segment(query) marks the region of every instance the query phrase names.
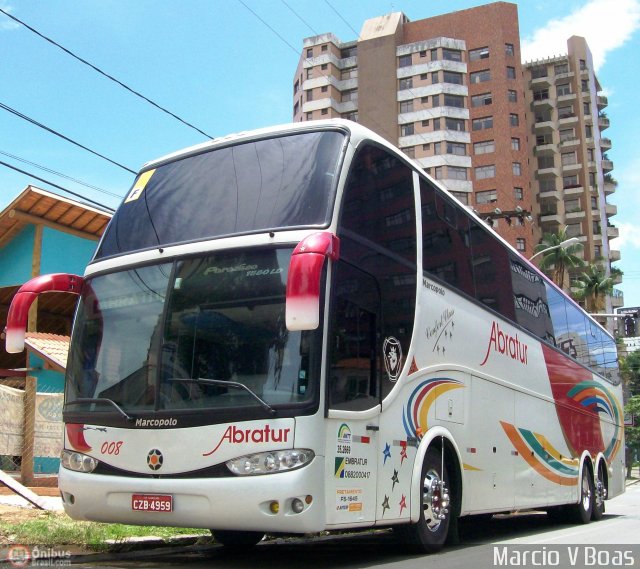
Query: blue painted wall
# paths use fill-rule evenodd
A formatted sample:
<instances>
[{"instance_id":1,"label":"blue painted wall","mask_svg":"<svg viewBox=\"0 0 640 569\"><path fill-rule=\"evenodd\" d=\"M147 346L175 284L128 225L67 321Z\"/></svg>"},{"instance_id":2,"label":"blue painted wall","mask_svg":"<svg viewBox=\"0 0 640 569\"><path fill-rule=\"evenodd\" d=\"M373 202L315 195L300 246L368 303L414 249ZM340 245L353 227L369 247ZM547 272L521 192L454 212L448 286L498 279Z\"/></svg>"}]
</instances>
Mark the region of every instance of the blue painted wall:
<instances>
[{"instance_id":1,"label":"blue painted wall","mask_svg":"<svg viewBox=\"0 0 640 569\"><path fill-rule=\"evenodd\" d=\"M35 227L32 225L28 225L13 239L0 250L0 287L20 285L31 278L32 267L31 267L35 235Z\"/></svg>"},{"instance_id":2,"label":"blue painted wall","mask_svg":"<svg viewBox=\"0 0 640 569\"><path fill-rule=\"evenodd\" d=\"M97 246L97 241L83 239L67 233L44 227L43 231L41 265L40 274L57 273L62 272L83 275L86 267L91 259Z\"/></svg>"}]
</instances>

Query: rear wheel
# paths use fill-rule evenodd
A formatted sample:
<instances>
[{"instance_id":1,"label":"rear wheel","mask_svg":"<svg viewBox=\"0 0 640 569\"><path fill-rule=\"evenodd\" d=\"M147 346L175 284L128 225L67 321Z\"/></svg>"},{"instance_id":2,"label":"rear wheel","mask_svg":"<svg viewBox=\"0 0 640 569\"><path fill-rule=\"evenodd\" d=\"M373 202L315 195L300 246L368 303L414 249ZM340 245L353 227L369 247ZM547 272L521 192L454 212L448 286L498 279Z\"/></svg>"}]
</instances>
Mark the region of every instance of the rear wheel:
<instances>
[{"instance_id":1,"label":"rear wheel","mask_svg":"<svg viewBox=\"0 0 640 569\"><path fill-rule=\"evenodd\" d=\"M582 475L580 479L580 498L579 503L550 508L547 512L550 519L560 523L564 523L585 524L590 522L595 508L595 497L593 477L591 473L591 469L585 464L582 471Z\"/></svg>"},{"instance_id":2,"label":"rear wheel","mask_svg":"<svg viewBox=\"0 0 640 569\"><path fill-rule=\"evenodd\" d=\"M601 520L605 512L605 501L607 494L606 483L605 464L602 460L598 465L594 483L594 503L592 513L592 519L595 521Z\"/></svg>"},{"instance_id":3,"label":"rear wheel","mask_svg":"<svg viewBox=\"0 0 640 569\"><path fill-rule=\"evenodd\" d=\"M394 530L402 542L421 552L429 553L439 551L445 543L451 522L452 510L451 497L449 489L450 479L440 451L430 447L425 455L422 468L422 505L419 522L407 525L395 526Z\"/></svg>"},{"instance_id":4,"label":"rear wheel","mask_svg":"<svg viewBox=\"0 0 640 569\"><path fill-rule=\"evenodd\" d=\"M226 530L211 530L216 542L220 543L226 547L249 547L254 546L262 540L264 536L263 532L240 531Z\"/></svg>"}]
</instances>

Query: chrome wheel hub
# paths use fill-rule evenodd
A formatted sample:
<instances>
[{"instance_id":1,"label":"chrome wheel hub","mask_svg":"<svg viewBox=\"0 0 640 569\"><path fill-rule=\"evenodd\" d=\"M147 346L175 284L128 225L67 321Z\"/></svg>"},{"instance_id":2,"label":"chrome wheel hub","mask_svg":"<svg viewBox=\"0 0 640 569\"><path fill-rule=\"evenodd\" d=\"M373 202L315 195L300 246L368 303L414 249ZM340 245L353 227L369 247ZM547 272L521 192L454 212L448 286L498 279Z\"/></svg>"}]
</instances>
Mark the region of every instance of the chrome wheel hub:
<instances>
[{"instance_id":1,"label":"chrome wheel hub","mask_svg":"<svg viewBox=\"0 0 640 569\"><path fill-rule=\"evenodd\" d=\"M423 507L425 520L430 531L437 531L442 521L446 519L449 512L450 498L448 489L445 483L435 470L430 470L426 475L423 484Z\"/></svg>"}]
</instances>

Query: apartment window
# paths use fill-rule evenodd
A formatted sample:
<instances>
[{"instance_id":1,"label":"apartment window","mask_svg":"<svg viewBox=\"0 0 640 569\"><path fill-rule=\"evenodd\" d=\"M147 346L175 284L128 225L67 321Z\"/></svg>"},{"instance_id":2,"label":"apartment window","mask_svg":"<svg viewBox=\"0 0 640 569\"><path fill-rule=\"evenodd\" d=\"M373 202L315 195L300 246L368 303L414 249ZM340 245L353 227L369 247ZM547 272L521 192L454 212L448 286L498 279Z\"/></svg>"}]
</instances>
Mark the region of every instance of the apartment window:
<instances>
[{"instance_id":1,"label":"apartment window","mask_svg":"<svg viewBox=\"0 0 640 569\"><path fill-rule=\"evenodd\" d=\"M565 203L565 211L568 213L579 211L582 211L579 199L575 199L571 200L567 200Z\"/></svg>"},{"instance_id":2,"label":"apartment window","mask_svg":"<svg viewBox=\"0 0 640 569\"><path fill-rule=\"evenodd\" d=\"M582 59L580 59L579 61L580 71L585 70L587 69L586 65L586 61Z\"/></svg>"},{"instance_id":3,"label":"apartment window","mask_svg":"<svg viewBox=\"0 0 640 569\"><path fill-rule=\"evenodd\" d=\"M522 201L523 199L523 188L519 187L514 187L514 197L516 201Z\"/></svg>"},{"instance_id":4,"label":"apartment window","mask_svg":"<svg viewBox=\"0 0 640 569\"><path fill-rule=\"evenodd\" d=\"M308 101L312 101L313 99L313 89L312 91L311 89L306 91L306 100Z\"/></svg>"},{"instance_id":5,"label":"apartment window","mask_svg":"<svg viewBox=\"0 0 640 569\"><path fill-rule=\"evenodd\" d=\"M566 166L573 165L577 164L577 156L575 152L572 152L568 153L562 153L561 156L561 162L563 166Z\"/></svg>"},{"instance_id":6,"label":"apartment window","mask_svg":"<svg viewBox=\"0 0 640 569\"><path fill-rule=\"evenodd\" d=\"M436 180L440 180L443 179L443 170L444 170L442 166L439 166L434 168L434 177Z\"/></svg>"},{"instance_id":7,"label":"apartment window","mask_svg":"<svg viewBox=\"0 0 640 569\"><path fill-rule=\"evenodd\" d=\"M321 92L326 93L324 92L328 92L328 87L329 86L325 85L321 87Z\"/></svg>"},{"instance_id":8,"label":"apartment window","mask_svg":"<svg viewBox=\"0 0 640 569\"><path fill-rule=\"evenodd\" d=\"M543 77L547 77L548 75L547 65L542 65L540 66L532 67L531 70L531 75L532 79L542 78Z\"/></svg>"},{"instance_id":9,"label":"apartment window","mask_svg":"<svg viewBox=\"0 0 640 569\"><path fill-rule=\"evenodd\" d=\"M508 101L511 102L517 102L517 91L513 90L508 90Z\"/></svg>"},{"instance_id":10,"label":"apartment window","mask_svg":"<svg viewBox=\"0 0 640 569\"><path fill-rule=\"evenodd\" d=\"M446 60L460 62L462 61L462 52L458 50L449 49L444 47L442 51L443 55L443 59Z\"/></svg>"},{"instance_id":11,"label":"apartment window","mask_svg":"<svg viewBox=\"0 0 640 569\"><path fill-rule=\"evenodd\" d=\"M575 139L575 130L576 129L573 128L569 129L561 129L559 132L560 142L564 142Z\"/></svg>"},{"instance_id":12,"label":"apartment window","mask_svg":"<svg viewBox=\"0 0 640 569\"><path fill-rule=\"evenodd\" d=\"M406 101L400 102L400 113L405 113L412 112L413 110L413 100L408 100L410 101Z\"/></svg>"},{"instance_id":13,"label":"apartment window","mask_svg":"<svg viewBox=\"0 0 640 569\"><path fill-rule=\"evenodd\" d=\"M598 258L602 256L601 250L601 246L599 245L594 245L594 254L596 258Z\"/></svg>"},{"instance_id":14,"label":"apartment window","mask_svg":"<svg viewBox=\"0 0 640 569\"><path fill-rule=\"evenodd\" d=\"M496 169L495 165L489 165L485 166L475 167L475 176L477 180L490 178L495 177Z\"/></svg>"},{"instance_id":15,"label":"apartment window","mask_svg":"<svg viewBox=\"0 0 640 569\"><path fill-rule=\"evenodd\" d=\"M588 102L584 102L586 103L583 103L583 111L585 115L589 115L590 113L590 105Z\"/></svg>"},{"instance_id":16,"label":"apartment window","mask_svg":"<svg viewBox=\"0 0 640 569\"><path fill-rule=\"evenodd\" d=\"M341 58L344 58L342 59L353 57L357 55L357 46L353 46L351 47L345 48L341 50Z\"/></svg>"},{"instance_id":17,"label":"apartment window","mask_svg":"<svg viewBox=\"0 0 640 569\"><path fill-rule=\"evenodd\" d=\"M510 116L510 125L513 126L519 126L519 118L518 114L511 113Z\"/></svg>"},{"instance_id":18,"label":"apartment window","mask_svg":"<svg viewBox=\"0 0 640 569\"><path fill-rule=\"evenodd\" d=\"M474 155L486 154L495 152L495 140L489 140L487 141L483 141L474 143Z\"/></svg>"},{"instance_id":19,"label":"apartment window","mask_svg":"<svg viewBox=\"0 0 640 569\"><path fill-rule=\"evenodd\" d=\"M563 187L564 189L576 187L579 187L579 183L577 174L573 174L575 175L563 176Z\"/></svg>"},{"instance_id":20,"label":"apartment window","mask_svg":"<svg viewBox=\"0 0 640 569\"><path fill-rule=\"evenodd\" d=\"M306 115L306 120L309 121L313 119L313 113L311 112L307 112Z\"/></svg>"},{"instance_id":21,"label":"apartment window","mask_svg":"<svg viewBox=\"0 0 640 569\"><path fill-rule=\"evenodd\" d=\"M556 64L554 67L554 74L557 75L565 74L569 72L569 70L568 63L562 63L560 64Z\"/></svg>"},{"instance_id":22,"label":"apartment window","mask_svg":"<svg viewBox=\"0 0 640 569\"><path fill-rule=\"evenodd\" d=\"M489 81L491 80L491 75L490 70L486 69L486 70L477 71L470 74L470 82L473 84Z\"/></svg>"},{"instance_id":23,"label":"apartment window","mask_svg":"<svg viewBox=\"0 0 640 569\"><path fill-rule=\"evenodd\" d=\"M475 131L492 128L493 126L493 119L492 115L487 117L484 117L473 119L472 124L472 130Z\"/></svg>"},{"instance_id":24,"label":"apartment window","mask_svg":"<svg viewBox=\"0 0 640 569\"><path fill-rule=\"evenodd\" d=\"M465 131L465 121L462 119L456 119L447 117L445 120L445 127L447 130L451 130L463 132Z\"/></svg>"},{"instance_id":25,"label":"apartment window","mask_svg":"<svg viewBox=\"0 0 640 569\"><path fill-rule=\"evenodd\" d=\"M448 179L463 180L467 180L467 169L463 167L448 166Z\"/></svg>"},{"instance_id":26,"label":"apartment window","mask_svg":"<svg viewBox=\"0 0 640 569\"><path fill-rule=\"evenodd\" d=\"M521 150L520 149L520 139L516 137L512 137L511 140L511 146L512 150L517 151Z\"/></svg>"},{"instance_id":27,"label":"apartment window","mask_svg":"<svg viewBox=\"0 0 640 569\"><path fill-rule=\"evenodd\" d=\"M434 61L438 60L438 57L437 48L435 48L430 50L431 60Z\"/></svg>"},{"instance_id":28,"label":"apartment window","mask_svg":"<svg viewBox=\"0 0 640 569\"><path fill-rule=\"evenodd\" d=\"M533 100L536 101L541 101L548 100L549 98L549 93L548 89L544 88L546 89L541 89L534 91L533 96Z\"/></svg>"},{"instance_id":29,"label":"apartment window","mask_svg":"<svg viewBox=\"0 0 640 569\"><path fill-rule=\"evenodd\" d=\"M485 204L493 203L497 202L497 192L494 188L494 190L482 191L476 192L476 204L480 205Z\"/></svg>"},{"instance_id":30,"label":"apartment window","mask_svg":"<svg viewBox=\"0 0 640 569\"><path fill-rule=\"evenodd\" d=\"M587 151L588 161L591 162L595 161L595 150L592 148L588 148Z\"/></svg>"},{"instance_id":31,"label":"apartment window","mask_svg":"<svg viewBox=\"0 0 640 569\"><path fill-rule=\"evenodd\" d=\"M299 81L296 81L294 85L294 95L300 90L300 86Z\"/></svg>"},{"instance_id":32,"label":"apartment window","mask_svg":"<svg viewBox=\"0 0 640 569\"><path fill-rule=\"evenodd\" d=\"M588 80L583 79L582 81L581 79L581 91L584 92L588 92L589 90Z\"/></svg>"},{"instance_id":33,"label":"apartment window","mask_svg":"<svg viewBox=\"0 0 640 569\"><path fill-rule=\"evenodd\" d=\"M442 142L435 142L433 145L433 153L434 155L438 155L442 154Z\"/></svg>"},{"instance_id":34,"label":"apartment window","mask_svg":"<svg viewBox=\"0 0 640 569\"><path fill-rule=\"evenodd\" d=\"M420 80L424 81L428 81L429 77L429 73L422 73L424 74L420 74Z\"/></svg>"},{"instance_id":35,"label":"apartment window","mask_svg":"<svg viewBox=\"0 0 640 569\"><path fill-rule=\"evenodd\" d=\"M293 112L294 116L297 115L297 114L299 110L299 102L296 102L294 106L294 108Z\"/></svg>"},{"instance_id":36,"label":"apartment window","mask_svg":"<svg viewBox=\"0 0 640 569\"><path fill-rule=\"evenodd\" d=\"M566 106L564 107L559 107L558 110L558 115L559 119L574 117L574 113L573 108L572 106Z\"/></svg>"},{"instance_id":37,"label":"apartment window","mask_svg":"<svg viewBox=\"0 0 640 569\"><path fill-rule=\"evenodd\" d=\"M306 71L306 79L310 79L313 78L313 68L307 68Z\"/></svg>"},{"instance_id":38,"label":"apartment window","mask_svg":"<svg viewBox=\"0 0 640 569\"><path fill-rule=\"evenodd\" d=\"M506 70L508 79L515 79L516 77L515 67L507 66Z\"/></svg>"},{"instance_id":39,"label":"apartment window","mask_svg":"<svg viewBox=\"0 0 640 569\"><path fill-rule=\"evenodd\" d=\"M439 83L439 72L436 71L431 73L431 80L432 84L436 84Z\"/></svg>"},{"instance_id":40,"label":"apartment window","mask_svg":"<svg viewBox=\"0 0 640 569\"><path fill-rule=\"evenodd\" d=\"M513 162L512 165L512 171L515 176L519 176L522 174L521 163L519 162Z\"/></svg>"},{"instance_id":41,"label":"apartment window","mask_svg":"<svg viewBox=\"0 0 640 569\"><path fill-rule=\"evenodd\" d=\"M312 58L313 56L313 50L312 48L308 48L306 53L306 57L308 58Z\"/></svg>"},{"instance_id":42,"label":"apartment window","mask_svg":"<svg viewBox=\"0 0 640 569\"><path fill-rule=\"evenodd\" d=\"M577 237L582 235L582 233L581 224L577 223L579 224L568 224L566 227L566 233L567 237Z\"/></svg>"},{"instance_id":43,"label":"apartment window","mask_svg":"<svg viewBox=\"0 0 640 569\"><path fill-rule=\"evenodd\" d=\"M406 136L413 135L414 133L414 124L412 123L408 123L410 124L405 124L400 127L401 132L401 136Z\"/></svg>"},{"instance_id":44,"label":"apartment window","mask_svg":"<svg viewBox=\"0 0 640 569\"><path fill-rule=\"evenodd\" d=\"M403 55L399 57L399 68L411 66L412 64L412 58L411 54L406 54L408 55Z\"/></svg>"},{"instance_id":45,"label":"apartment window","mask_svg":"<svg viewBox=\"0 0 640 569\"><path fill-rule=\"evenodd\" d=\"M526 240L523 238L516 238L516 249L520 252L525 252L526 248Z\"/></svg>"},{"instance_id":46,"label":"apartment window","mask_svg":"<svg viewBox=\"0 0 640 569\"><path fill-rule=\"evenodd\" d=\"M486 106L492 104L492 95L489 91L489 93L485 93L477 95L471 97L471 103L472 107Z\"/></svg>"},{"instance_id":47,"label":"apartment window","mask_svg":"<svg viewBox=\"0 0 640 569\"><path fill-rule=\"evenodd\" d=\"M535 116L535 123L548 122L552 120L551 117L551 113L548 111L544 111L542 112L537 112Z\"/></svg>"},{"instance_id":48,"label":"apartment window","mask_svg":"<svg viewBox=\"0 0 640 569\"><path fill-rule=\"evenodd\" d=\"M401 78L399 81L399 90L403 90L410 89L413 87L413 80L412 76L407 78Z\"/></svg>"},{"instance_id":49,"label":"apartment window","mask_svg":"<svg viewBox=\"0 0 640 569\"><path fill-rule=\"evenodd\" d=\"M589 172L589 184L591 188L595 188L596 184L596 176L594 172Z\"/></svg>"},{"instance_id":50,"label":"apartment window","mask_svg":"<svg viewBox=\"0 0 640 569\"><path fill-rule=\"evenodd\" d=\"M544 169L553 168L555 167L555 163L554 156L541 156L537 158L538 168L539 169Z\"/></svg>"},{"instance_id":51,"label":"apartment window","mask_svg":"<svg viewBox=\"0 0 640 569\"><path fill-rule=\"evenodd\" d=\"M328 110L327 108L323 108L321 111L321 115L326 115L328 114Z\"/></svg>"},{"instance_id":52,"label":"apartment window","mask_svg":"<svg viewBox=\"0 0 640 569\"><path fill-rule=\"evenodd\" d=\"M458 73L444 70L443 75L445 84L446 83L456 84L461 85L463 84L463 77L462 73Z\"/></svg>"},{"instance_id":53,"label":"apartment window","mask_svg":"<svg viewBox=\"0 0 640 569\"><path fill-rule=\"evenodd\" d=\"M348 68L341 71L341 80L346 80L356 78L358 77L358 71L357 67L350 67L352 68Z\"/></svg>"},{"instance_id":54,"label":"apartment window","mask_svg":"<svg viewBox=\"0 0 640 569\"><path fill-rule=\"evenodd\" d=\"M514 44L510 43L505 43L505 54L508 56L513 56L515 52L514 48Z\"/></svg>"},{"instance_id":55,"label":"apartment window","mask_svg":"<svg viewBox=\"0 0 640 569\"><path fill-rule=\"evenodd\" d=\"M469 51L469 61L475 61L489 58L489 49L487 46L470 50Z\"/></svg>"},{"instance_id":56,"label":"apartment window","mask_svg":"<svg viewBox=\"0 0 640 569\"><path fill-rule=\"evenodd\" d=\"M464 108L464 97L459 95L448 94L444 93L444 105L446 106L458 108Z\"/></svg>"},{"instance_id":57,"label":"apartment window","mask_svg":"<svg viewBox=\"0 0 640 569\"><path fill-rule=\"evenodd\" d=\"M347 91L343 92L341 98L341 102L356 101L358 100L358 93L357 89Z\"/></svg>"},{"instance_id":58,"label":"apartment window","mask_svg":"<svg viewBox=\"0 0 640 569\"><path fill-rule=\"evenodd\" d=\"M447 153L450 154L465 156L466 154L466 145L462 143L447 142Z\"/></svg>"},{"instance_id":59,"label":"apartment window","mask_svg":"<svg viewBox=\"0 0 640 569\"><path fill-rule=\"evenodd\" d=\"M433 119L433 126L432 130L435 131L436 131L440 130L441 126L441 121L440 117L437 117Z\"/></svg>"},{"instance_id":60,"label":"apartment window","mask_svg":"<svg viewBox=\"0 0 640 569\"><path fill-rule=\"evenodd\" d=\"M555 178L540 178L539 184L541 192L551 192L556 191L556 182Z\"/></svg>"},{"instance_id":61,"label":"apartment window","mask_svg":"<svg viewBox=\"0 0 640 569\"><path fill-rule=\"evenodd\" d=\"M406 147L402 149L402 150L406 156L413 159L414 157L415 159L415 147Z\"/></svg>"},{"instance_id":62,"label":"apartment window","mask_svg":"<svg viewBox=\"0 0 640 569\"><path fill-rule=\"evenodd\" d=\"M568 95L572 94L571 93L571 85L568 83L564 84L561 84L556 86L556 92L558 97Z\"/></svg>"},{"instance_id":63,"label":"apartment window","mask_svg":"<svg viewBox=\"0 0 640 569\"><path fill-rule=\"evenodd\" d=\"M326 64L321 64L321 70L327 70L328 68L328 64L324 63Z\"/></svg>"},{"instance_id":64,"label":"apartment window","mask_svg":"<svg viewBox=\"0 0 640 569\"><path fill-rule=\"evenodd\" d=\"M342 115L342 118L356 122L357 122L358 118L358 113L354 111L353 112L345 113L346 114Z\"/></svg>"},{"instance_id":65,"label":"apartment window","mask_svg":"<svg viewBox=\"0 0 640 569\"><path fill-rule=\"evenodd\" d=\"M467 205L468 205L468 200L469 194L465 192L451 192L453 196L457 198L462 204Z\"/></svg>"},{"instance_id":66,"label":"apartment window","mask_svg":"<svg viewBox=\"0 0 640 569\"><path fill-rule=\"evenodd\" d=\"M440 95L438 94L434 95L432 95L432 105L431 103L432 108L439 107L440 105Z\"/></svg>"},{"instance_id":67,"label":"apartment window","mask_svg":"<svg viewBox=\"0 0 640 569\"><path fill-rule=\"evenodd\" d=\"M427 51L425 50L423 50L419 52L420 59L421 58L425 58L427 55Z\"/></svg>"},{"instance_id":68,"label":"apartment window","mask_svg":"<svg viewBox=\"0 0 640 569\"><path fill-rule=\"evenodd\" d=\"M547 134L537 135L536 138L536 146L540 146L545 145L552 144L553 140L552 134L548 133Z\"/></svg>"},{"instance_id":69,"label":"apartment window","mask_svg":"<svg viewBox=\"0 0 640 569\"><path fill-rule=\"evenodd\" d=\"M421 104L428 104L429 100L429 97L427 96L423 96L425 97L421 97Z\"/></svg>"},{"instance_id":70,"label":"apartment window","mask_svg":"<svg viewBox=\"0 0 640 569\"><path fill-rule=\"evenodd\" d=\"M585 134L586 138L592 138L593 136L592 126L590 125L586 125L585 128Z\"/></svg>"},{"instance_id":71,"label":"apartment window","mask_svg":"<svg viewBox=\"0 0 640 569\"><path fill-rule=\"evenodd\" d=\"M423 127L428 127L430 123L430 120L428 119L424 120L423 120L421 124L422 124Z\"/></svg>"},{"instance_id":72,"label":"apartment window","mask_svg":"<svg viewBox=\"0 0 640 569\"><path fill-rule=\"evenodd\" d=\"M328 46L325 44L321 46L321 50L322 52L326 52L328 50Z\"/></svg>"}]
</instances>

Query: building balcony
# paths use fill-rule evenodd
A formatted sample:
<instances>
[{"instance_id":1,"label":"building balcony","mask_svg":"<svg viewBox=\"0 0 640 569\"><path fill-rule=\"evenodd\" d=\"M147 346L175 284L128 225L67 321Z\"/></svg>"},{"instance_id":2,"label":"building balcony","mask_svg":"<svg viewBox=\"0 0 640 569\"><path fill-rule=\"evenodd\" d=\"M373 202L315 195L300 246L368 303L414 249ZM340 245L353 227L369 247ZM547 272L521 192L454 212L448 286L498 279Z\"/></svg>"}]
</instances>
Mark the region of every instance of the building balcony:
<instances>
[{"instance_id":1,"label":"building balcony","mask_svg":"<svg viewBox=\"0 0 640 569\"><path fill-rule=\"evenodd\" d=\"M603 159L602 162L602 166L603 170L605 173L609 172L614 169L613 163L611 160Z\"/></svg>"},{"instance_id":2,"label":"building balcony","mask_svg":"<svg viewBox=\"0 0 640 569\"><path fill-rule=\"evenodd\" d=\"M563 192L564 196L582 195L584 192L584 187L582 186L573 186L571 187L563 188Z\"/></svg>"},{"instance_id":3,"label":"building balcony","mask_svg":"<svg viewBox=\"0 0 640 569\"><path fill-rule=\"evenodd\" d=\"M560 144L560 149L564 149L577 146L580 144L580 140L577 138L572 138L570 139L562 140Z\"/></svg>"},{"instance_id":4,"label":"building balcony","mask_svg":"<svg viewBox=\"0 0 640 569\"><path fill-rule=\"evenodd\" d=\"M610 248L609 254L609 258L611 262L613 262L620 261L621 257L621 254L619 250L611 249Z\"/></svg>"},{"instance_id":5,"label":"building balcony","mask_svg":"<svg viewBox=\"0 0 640 569\"><path fill-rule=\"evenodd\" d=\"M549 144L544 144L535 146L534 151L535 156L547 156L555 154L557 151L556 145L551 143Z\"/></svg>"},{"instance_id":6,"label":"building balcony","mask_svg":"<svg viewBox=\"0 0 640 569\"><path fill-rule=\"evenodd\" d=\"M568 220L580 220L585 218L586 217L586 213L584 211L580 210L580 211L567 212L565 215L565 219Z\"/></svg>"},{"instance_id":7,"label":"building balcony","mask_svg":"<svg viewBox=\"0 0 640 569\"><path fill-rule=\"evenodd\" d=\"M616 205L607 203L605 207L605 211L607 216L609 217L617 215L617 207Z\"/></svg>"},{"instance_id":8,"label":"building balcony","mask_svg":"<svg viewBox=\"0 0 640 569\"><path fill-rule=\"evenodd\" d=\"M598 120L598 124L600 128L601 131L607 128L609 128L610 124L610 120L606 117L599 117Z\"/></svg>"},{"instance_id":9,"label":"building balcony","mask_svg":"<svg viewBox=\"0 0 640 569\"><path fill-rule=\"evenodd\" d=\"M616 184L608 182L604 182L604 191L605 195L610 195L616 192Z\"/></svg>"},{"instance_id":10,"label":"building balcony","mask_svg":"<svg viewBox=\"0 0 640 569\"><path fill-rule=\"evenodd\" d=\"M578 117L574 114L570 114L572 115L567 115L560 117L559 116L558 125L559 127L563 127L578 123Z\"/></svg>"},{"instance_id":11,"label":"building balcony","mask_svg":"<svg viewBox=\"0 0 640 569\"><path fill-rule=\"evenodd\" d=\"M591 211L591 215L594 220L599 221L601 216L600 211L599 209L592 209Z\"/></svg>"},{"instance_id":12,"label":"building balcony","mask_svg":"<svg viewBox=\"0 0 640 569\"><path fill-rule=\"evenodd\" d=\"M557 167L551 167L547 168L542 168L537 170L538 179L539 178L545 176L552 176L559 177L560 173Z\"/></svg>"},{"instance_id":13,"label":"building balcony","mask_svg":"<svg viewBox=\"0 0 640 569\"><path fill-rule=\"evenodd\" d=\"M554 101L548 97L545 99L534 100L532 103L532 110L543 109L552 109L554 106Z\"/></svg>"},{"instance_id":14,"label":"building balcony","mask_svg":"<svg viewBox=\"0 0 640 569\"><path fill-rule=\"evenodd\" d=\"M438 181L450 191L453 192L458 192L473 193L473 185L471 181L460 180L452 179L439 179Z\"/></svg>"},{"instance_id":15,"label":"building balcony","mask_svg":"<svg viewBox=\"0 0 640 569\"><path fill-rule=\"evenodd\" d=\"M533 91L534 88L547 87L551 86L553 83L552 77L547 76L532 78L530 82L530 87Z\"/></svg>"},{"instance_id":16,"label":"building balcony","mask_svg":"<svg viewBox=\"0 0 640 569\"><path fill-rule=\"evenodd\" d=\"M578 162L577 163L569 164L563 164L562 166L562 170L563 174L569 174L580 171L582 168L582 164Z\"/></svg>"},{"instance_id":17,"label":"building balcony","mask_svg":"<svg viewBox=\"0 0 640 569\"><path fill-rule=\"evenodd\" d=\"M610 239L614 239L618 237L619 237L619 229L615 226L611 225L607 227L607 235Z\"/></svg>"},{"instance_id":18,"label":"building balcony","mask_svg":"<svg viewBox=\"0 0 640 569\"><path fill-rule=\"evenodd\" d=\"M597 106L599 110L601 110L606 107L608 106L608 98L605 96L598 95L597 98Z\"/></svg>"},{"instance_id":19,"label":"building balcony","mask_svg":"<svg viewBox=\"0 0 640 569\"><path fill-rule=\"evenodd\" d=\"M567 93L569 94L562 95L557 97L557 102L558 104L575 100L577 98L577 94L575 93Z\"/></svg>"},{"instance_id":20,"label":"building balcony","mask_svg":"<svg viewBox=\"0 0 640 569\"><path fill-rule=\"evenodd\" d=\"M536 133L553 132L555 129L555 124L553 120L549 119L547 120L543 120L535 123L534 127Z\"/></svg>"},{"instance_id":21,"label":"building balcony","mask_svg":"<svg viewBox=\"0 0 640 569\"><path fill-rule=\"evenodd\" d=\"M601 138L600 141L600 146L602 150L606 151L612 148L612 143L611 139L607 138Z\"/></svg>"},{"instance_id":22,"label":"building balcony","mask_svg":"<svg viewBox=\"0 0 640 569\"><path fill-rule=\"evenodd\" d=\"M557 212L542 212L540 216L540 222L546 224L555 224L560 225L564 223L563 217Z\"/></svg>"},{"instance_id":23,"label":"building balcony","mask_svg":"<svg viewBox=\"0 0 640 569\"><path fill-rule=\"evenodd\" d=\"M540 192L539 196L541 201L541 206L544 206L545 202L549 201L550 202L557 202L562 201L562 196L560 192L556 190L557 191L550 191Z\"/></svg>"}]
</instances>

